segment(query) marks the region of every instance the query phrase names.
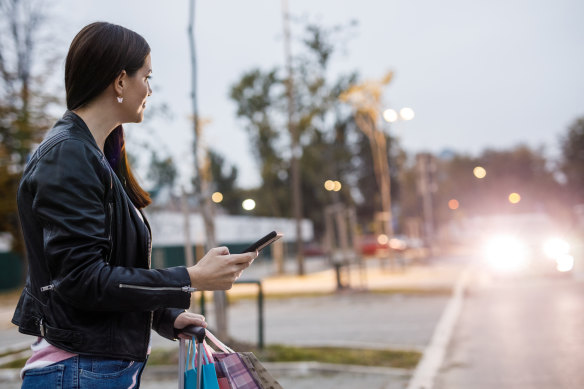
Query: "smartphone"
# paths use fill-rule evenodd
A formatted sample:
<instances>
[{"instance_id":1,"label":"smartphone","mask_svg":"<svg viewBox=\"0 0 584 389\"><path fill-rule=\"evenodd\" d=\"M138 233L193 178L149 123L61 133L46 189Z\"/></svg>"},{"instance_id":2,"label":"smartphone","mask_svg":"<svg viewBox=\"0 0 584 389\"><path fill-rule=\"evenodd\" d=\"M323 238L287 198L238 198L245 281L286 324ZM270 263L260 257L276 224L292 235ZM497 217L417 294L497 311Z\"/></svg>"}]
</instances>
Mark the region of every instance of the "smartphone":
<instances>
[{"instance_id":1,"label":"smartphone","mask_svg":"<svg viewBox=\"0 0 584 389\"><path fill-rule=\"evenodd\" d=\"M281 238L284 235L275 231L272 231L242 251L241 253L252 252L256 251L260 252L264 248L275 241Z\"/></svg>"}]
</instances>

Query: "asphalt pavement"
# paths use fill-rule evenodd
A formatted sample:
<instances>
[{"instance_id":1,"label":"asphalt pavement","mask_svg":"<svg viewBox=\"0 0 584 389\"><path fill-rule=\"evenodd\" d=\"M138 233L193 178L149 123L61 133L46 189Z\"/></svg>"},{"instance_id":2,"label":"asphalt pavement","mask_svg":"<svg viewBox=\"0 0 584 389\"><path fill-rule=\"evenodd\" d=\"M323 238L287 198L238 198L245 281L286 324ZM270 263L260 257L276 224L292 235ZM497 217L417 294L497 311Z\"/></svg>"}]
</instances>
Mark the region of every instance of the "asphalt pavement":
<instances>
[{"instance_id":1,"label":"asphalt pavement","mask_svg":"<svg viewBox=\"0 0 584 389\"><path fill-rule=\"evenodd\" d=\"M475 273L474 281L468 286L462 313L455 328L454 335L435 384L435 389L477 388L482 389L498 388L502 389L525 388L541 389L556 388L584 388L584 370L581 365L584 358L584 282L572 277L520 277L495 279Z\"/></svg>"}]
</instances>

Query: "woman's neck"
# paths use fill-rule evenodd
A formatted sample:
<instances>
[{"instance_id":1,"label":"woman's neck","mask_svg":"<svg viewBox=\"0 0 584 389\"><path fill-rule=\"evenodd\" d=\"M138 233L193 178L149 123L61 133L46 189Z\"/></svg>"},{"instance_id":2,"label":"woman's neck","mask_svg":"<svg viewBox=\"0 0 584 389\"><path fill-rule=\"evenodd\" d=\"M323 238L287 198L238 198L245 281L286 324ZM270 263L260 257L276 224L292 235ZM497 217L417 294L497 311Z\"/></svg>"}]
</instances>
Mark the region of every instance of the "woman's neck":
<instances>
[{"instance_id":1,"label":"woman's neck","mask_svg":"<svg viewBox=\"0 0 584 389\"><path fill-rule=\"evenodd\" d=\"M107 109L95 106L89 106L77 109L72 112L76 113L83 120L89 129L101 151L103 152L105 141L109 135L117 126L121 124L120 122L114 119L115 115L110 114Z\"/></svg>"}]
</instances>

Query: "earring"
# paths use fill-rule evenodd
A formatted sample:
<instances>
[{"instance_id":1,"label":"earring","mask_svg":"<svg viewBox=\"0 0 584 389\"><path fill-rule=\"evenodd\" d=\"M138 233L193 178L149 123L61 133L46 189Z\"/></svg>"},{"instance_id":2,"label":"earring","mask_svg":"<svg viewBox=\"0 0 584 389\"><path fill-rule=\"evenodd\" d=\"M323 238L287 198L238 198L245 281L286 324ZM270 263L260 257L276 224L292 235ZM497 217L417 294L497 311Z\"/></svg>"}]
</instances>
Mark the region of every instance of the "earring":
<instances>
[{"instance_id":1,"label":"earring","mask_svg":"<svg viewBox=\"0 0 584 389\"><path fill-rule=\"evenodd\" d=\"M118 103L122 103L123 101L123 97L120 96L118 97L117 98Z\"/></svg>"}]
</instances>

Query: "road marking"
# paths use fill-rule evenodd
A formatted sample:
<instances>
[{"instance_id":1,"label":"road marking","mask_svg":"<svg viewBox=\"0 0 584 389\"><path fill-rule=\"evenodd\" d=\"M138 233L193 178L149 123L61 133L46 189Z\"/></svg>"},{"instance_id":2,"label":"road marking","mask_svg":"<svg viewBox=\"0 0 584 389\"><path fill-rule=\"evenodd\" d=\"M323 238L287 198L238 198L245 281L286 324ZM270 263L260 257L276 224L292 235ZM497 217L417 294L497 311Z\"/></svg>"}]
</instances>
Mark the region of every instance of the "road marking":
<instances>
[{"instance_id":1,"label":"road marking","mask_svg":"<svg viewBox=\"0 0 584 389\"><path fill-rule=\"evenodd\" d=\"M453 293L435 329L429 345L425 348L423 356L416 368L407 388L410 389L432 389L437 374L443 362L446 350L452 335L453 329L461 312L465 289L468 281L470 271L467 267L461 274L457 280Z\"/></svg>"}]
</instances>

